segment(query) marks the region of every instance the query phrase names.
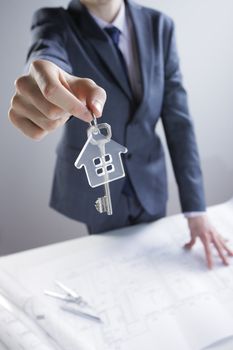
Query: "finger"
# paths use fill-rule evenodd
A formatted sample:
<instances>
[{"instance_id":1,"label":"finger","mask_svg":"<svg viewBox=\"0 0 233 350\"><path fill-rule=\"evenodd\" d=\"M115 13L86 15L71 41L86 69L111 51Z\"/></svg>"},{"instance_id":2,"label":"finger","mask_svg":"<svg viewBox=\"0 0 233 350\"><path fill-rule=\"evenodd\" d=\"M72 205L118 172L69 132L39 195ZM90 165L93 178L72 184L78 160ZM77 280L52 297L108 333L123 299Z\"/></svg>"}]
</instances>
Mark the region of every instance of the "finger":
<instances>
[{"instance_id":1,"label":"finger","mask_svg":"<svg viewBox=\"0 0 233 350\"><path fill-rule=\"evenodd\" d=\"M42 129L46 131L50 132L54 130L58 127L64 124L69 118L69 116L54 120L49 119L42 114L36 107L26 101L22 96L16 95L12 100L12 106L13 108L19 115L24 117L30 120Z\"/></svg>"},{"instance_id":2,"label":"finger","mask_svg":"<svg viewBox=\"0 0 233 350\"><path fill-rule=\"evenodd\" d=\"M39 87L44 97L49 101L63 110L85 121L90 122L92 119L91 113L84 104L80 101L62 84L58 77L58 72L54 69L47 65L41 64L41 62L35 61L33 68L33 76Z\"/></svg>"},{"instance_id":3,"label":"finger","mask_svg":"<svg viewBox=\"0 0 233 350\"><path fill-rule=\"evenodd\" d=\"M12 100L12 104L17 103L19 99L23 99L29 103L35 106L37 110L39 110L43 115L49 119L54 120L59 119L64 116L70 116L70 114L64 111L47 100L44 97L38 86L33 78L29 76L23 76L16 80L15 84L17 93Z\"/></svg>"},{"instance_id":4,"label":"finger","mask_svg":"<svg viewBox=\"0 0 233 350\"><path fill-rule=\"evenodd\" d=\"M232 250L227 246L225 242L227 241L221 237L219 237L219 241L220 241L222 246L228 254L229 256L233 256L233 250Z\"/></svg>"},{"instance_id":5,"label":"finger","mask_svg":"<svg viewBox=\"0 0 233 350\"><path fill-rule=\"evenodd\" d=\"M223 249L220 242L219 242L217 237L213 234L212 235L212 241L221 259L224 264L225 265L229 265L229 263L225 255L224 254Z\"/></svg>"},{"instance_id":6,"label":"finger","mask_svg":"<svg viewBox=\"0 0 233 350\"><path fill-rule=\"evenodd\" d=\"M200 238L203 244L206 258L208 268L211 269L213 266L213 261L210 247L210 243L209 239L205 236L204 237L200 236Z\"/></svg>"},{"instance_id":7,"label":"finger","mask_svg":"<svg viewBox=\"0 0 233 350\"><path fill-rule=\"evenodd\" d=\"M103 108L106 101L106 94L105 90L96 84L93 80L84 78L78 78L70 76L67 79L69 85L75 95L76 96L82 101L83 101L88 108L90 110L94 113L96 117L100 117L102 114Z\"/></svg>"},{"instance_id":8,"label":"finger","mask_svg":"<svg viewBox=\"0 0 233 350\"><path fill-rule=\"evenodd\" d=\"M196 242L196 237L192 237L190 241L191 242L186 243L183 247L188 250L191 250L193 246Z\"/></svg>"},{"instance_id":9,"label":"finger","mask_svg":"<svg viewBox=\"0 0 233 350\"><path fill-rule=\"evenodd\" d=\"M46 131L41 129L40 127L36 125L30 120L18 114L12 109L10 109L9 112L9 118L14 125L19 129L27 136L35 140L41 140L45 135L46 137L47 133Z\"/></svg>"}]
</instances>

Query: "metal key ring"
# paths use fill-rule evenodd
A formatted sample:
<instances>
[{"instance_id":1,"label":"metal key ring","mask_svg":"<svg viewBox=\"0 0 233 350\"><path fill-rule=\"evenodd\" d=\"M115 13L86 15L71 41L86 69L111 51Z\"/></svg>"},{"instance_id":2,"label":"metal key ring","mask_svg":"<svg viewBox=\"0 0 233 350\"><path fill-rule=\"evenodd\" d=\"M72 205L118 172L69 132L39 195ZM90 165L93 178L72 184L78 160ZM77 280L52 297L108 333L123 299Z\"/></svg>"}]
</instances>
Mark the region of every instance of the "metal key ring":
<instances>
[{"instance_id":1,"label":"metal key ring","mask_svg":"<svg viewBox=\"0 0 233 350\"><path fill-rule=\"evenodd\" d=\"M90 123L89 122L90 126L94 126L97 127L97 119L93 112L91 112L92 118L93 118L91 122Z\"/></svg>"}]
</instances>

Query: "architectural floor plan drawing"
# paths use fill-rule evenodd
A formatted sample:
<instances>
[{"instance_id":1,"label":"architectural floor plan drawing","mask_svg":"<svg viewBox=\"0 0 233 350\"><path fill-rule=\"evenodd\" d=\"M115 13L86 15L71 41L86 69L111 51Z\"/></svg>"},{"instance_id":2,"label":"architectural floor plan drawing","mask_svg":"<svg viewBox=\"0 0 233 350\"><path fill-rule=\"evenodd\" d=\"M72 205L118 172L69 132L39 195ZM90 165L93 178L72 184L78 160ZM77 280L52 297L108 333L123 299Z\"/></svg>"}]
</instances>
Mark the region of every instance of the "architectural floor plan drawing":
<instances>
[{"instance_id":1,"label":"architectural floor plan drawing","mask_svg":"<svg viewBox=\"0 0 233 350\"><path fill-rule=\"evenodd\" d=\"M60 348L51 343L47 336L39 328L35 322L24 313L22 308L21 310L3 296L4 292L5 291L1 291L0 298L0 350L25 350L29 349L34 350L59 350Z\"/></svg>"},{"instance_id":2,"label":"architectural floor plan drawing","mask_svg":"<svg viewBox=\"0 0 233 350\"><path fill-rule=\"evenodd\" d=\"M39 264L17 272L15 283L20 283L25 289L23 300L30 298L32 307L29 309L25 308L25 313L37 323L41 329L45 330L61 349L132 350L144 349L149 350L165 350L173 348L174 343L179 350L200 350L222 339L233 336L233 261L227 269L216 259L217 267L209 272L205 266L201 244L190 254L181 248L188 238L184 219L175 216L152 224L133 227L124 232L116 232L108 235L92 236L87 239L79 239L68 252ZM64 302L46 297L43 293L44 289L55 289L54 280L59 280L76 291L90 303L102 319L102 323L93 322L60 309ZM233 219L232 220L233 205L212 213L213 220L223 235L230 240L228 245L232 245ZM0 286L5 289L9 298L14 298L14 287L5 281L12 278L6 270L6 280L0 275ZM17 304L21 303L18 295Z\"/></svg>"}]
</instances>

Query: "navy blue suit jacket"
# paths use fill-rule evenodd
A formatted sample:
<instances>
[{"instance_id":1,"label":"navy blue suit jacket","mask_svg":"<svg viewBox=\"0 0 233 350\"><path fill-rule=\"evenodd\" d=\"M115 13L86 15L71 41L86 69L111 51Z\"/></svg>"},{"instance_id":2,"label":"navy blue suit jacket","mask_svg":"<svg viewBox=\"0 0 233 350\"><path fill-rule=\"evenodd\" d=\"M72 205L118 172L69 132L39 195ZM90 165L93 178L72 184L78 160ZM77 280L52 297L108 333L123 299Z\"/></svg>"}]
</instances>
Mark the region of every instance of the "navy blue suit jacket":
<instances>
[{"instance_id":1,"label":"navy blue suit jacket","mask_svg":"<svg viewBox=\"0 0 233 350\"><path fill-rule=\"evenodd\" d=\"M72 0L67 9L61 8L44 8L35 13L32 25L32 44L29 51L28 60L43 59L49 60L71 74L92 79L106 90L108 96L101 121L109 123L112 127L113 139L128 148L128 155L123 156L127 175L130 179L141 204L149 214L155 215L165 208L168 195L164 151L155 129L158 119L162 120L178 186L182 210L186 212L205 210L205 203L201 172L193 125L188 108L186 91L183 86L176 47L173 21L161 12L141 6L131 1L125 2L133 23L140 63L142 93L139 101L135 101L115 51L106 34L98 26L83 5L77 0ZM51 201L52 207L70 217L87 223L96 219L98 215L94 207L95 200L102 195L103 188L89 188L84 170L77 170L73 164L86 140L87 124L75 117L65 124L63 136L57 148L57 159ZM117 205L125 179L110 183L114 211L118 210Z\"/></svg>"}]
</instances>

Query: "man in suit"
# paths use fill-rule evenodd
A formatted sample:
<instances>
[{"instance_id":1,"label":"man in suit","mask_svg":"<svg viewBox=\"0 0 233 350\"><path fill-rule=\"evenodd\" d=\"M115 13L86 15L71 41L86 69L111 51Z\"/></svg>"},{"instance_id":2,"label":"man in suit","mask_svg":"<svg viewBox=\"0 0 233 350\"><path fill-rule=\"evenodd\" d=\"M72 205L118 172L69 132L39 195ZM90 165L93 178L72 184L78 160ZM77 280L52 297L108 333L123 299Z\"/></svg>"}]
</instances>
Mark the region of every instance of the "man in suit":
<instances>
[{"instance_id":1,"label":"man in suit","mask_svg":"<svg viewBox=\"0 0 233 350\"><path fill-rule=\"evenodd\" d=\"M200 166L193 125L188 109L186 92L183 86L176 47L173 21L165 15L155 10L143 7L129 0L72 0L67 9L59 8L48 8L37 11L33 19L32 28L32 42L28 55L28 74L16 79L16 90L9 113L9 117L13 124L30 137L39 140L56 128L64 124L64 132L57 149L57 160L50 206L69 217L86 223L91 234L142 222L149 222L165 216L167 196L167 182L163 149L159 138L154 129L161 116L178 186L182 210L187 218L192 240L184 246L190 250L198 236L202 241L205 251L208 267L212 267L211 243L215 247L224 264L229 264L225 254L233 255L222 238L211 225L205 212L205 200ZM101 215L94 209L94 201L102 195L103 188L90 189L84 171L77 171L73 164L86 140L86 130L92 118L92 111L103 122L108 122L112 128L114 140L127 147L129 151L124 160L127 177L111 183L112 200L114 212L113 216Z\"/></svg>"}]
</instances>

